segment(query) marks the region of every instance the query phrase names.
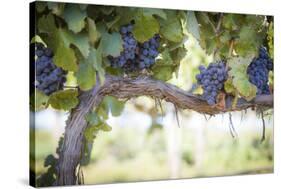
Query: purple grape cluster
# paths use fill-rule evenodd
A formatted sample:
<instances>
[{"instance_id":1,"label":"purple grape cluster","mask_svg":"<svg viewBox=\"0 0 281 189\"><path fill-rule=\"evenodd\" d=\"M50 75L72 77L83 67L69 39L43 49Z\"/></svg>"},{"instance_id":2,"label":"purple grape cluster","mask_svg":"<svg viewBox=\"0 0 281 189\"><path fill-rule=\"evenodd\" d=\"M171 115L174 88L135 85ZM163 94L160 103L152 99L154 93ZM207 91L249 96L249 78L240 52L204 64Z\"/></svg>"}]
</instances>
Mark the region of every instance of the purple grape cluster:
<instances>
[{"instance_id":1,"label":"purple grape cluster","mask_svg":"<svg viewBox=\"0 0 281 189\"><path fill-rule=\"evenodd\" d=\"M268 83L268 75L269 71L273 71L273 62L270 58L265 47L261 47L259 51L259 55L258 57L253 59L251 63L248 67L247 69L247 73L249 77L249 81L257 87L257 95L266 94L270 94L270 91Z\"/></svg>"},{"instance_id":2,"label":"purple grape cluster","mask_svg":"<svg viewBox=\"0 0 281 189\"><path fill-rule=\"evenodd\" d=\"M216 102L216 98L219 92L219 91L223 89L224 83L227 80L228 74L227 75L228 70L226 67L225 63L222 61L221 61L214 63L210 63L206 69L203 65L199 66L200 73L196 75L196 77L198 84L202 86L204 92L202 97L206 100L209 105L214 105L218 102Z\"/></svg>"},{"instance_id":3,"label":"purple grape cluster","mask_svg":"<svg viewBox=\"0 0 281 189\"><path fill-rule=\"evenodd\" d=\"M35 54L37 58L35 62L35 67L36 73L35 84L36 88L44 93L44 94L49 95L59 90L63 89L63 85L66 80L66 72L61 69L54 64L52 59L53 57L53 53L51 49L49 48L45 48L41 43L37 43L36 46Z\"/></svg>"},{"instance_id":4,"label":"purple grape cluster","mask_svg":"<svg viewBox=\"0 0 281 189\"><path fill-rule=\"evenodd\" d=\"M131 62L135 60L137 47L137 42L134 38L132 33L133 25L128 25L126 26L122 26L120 30L121 35L123 40L123 49L124 49L118 57L110 57L112 67L118 68L116 67L122 68L127 62Z\"/></svg>"},{"instance_id":5,"label":"purple grape cluster","mask_svg":"<svg viewBox=\"0 0 281 189\"><path fill-rule=\"evenodd\" d=\"M112 67L117 68L121 68L125 70L127 72L131 72L151 67L155 62L155 58L157 57L159 53L157 49L158 49L160 41L160 37L159 35L155 35L150 39L147 41L143 43L138 43L134 37L132 32L133 28L133 24L127 24L129 25L122 26L120 30L121 35L123 40L123 49L124 49L118 57L109 57L110 62Z\"/></svg>"},{"instance_id":6,"label":"purple grape cluster","mask_svg":"<svg viewBox=\"0 0 281 189\"><path fill-rule=\"evenodd\" d=\"M139 61L139 68L141 69L148 68L155 63L155 59L158 55L159 53L157 49L158 49L160 40L160 36L158 35L154 35L152 38L142 44L140 44Z\"/></svg>"}]
</instances>

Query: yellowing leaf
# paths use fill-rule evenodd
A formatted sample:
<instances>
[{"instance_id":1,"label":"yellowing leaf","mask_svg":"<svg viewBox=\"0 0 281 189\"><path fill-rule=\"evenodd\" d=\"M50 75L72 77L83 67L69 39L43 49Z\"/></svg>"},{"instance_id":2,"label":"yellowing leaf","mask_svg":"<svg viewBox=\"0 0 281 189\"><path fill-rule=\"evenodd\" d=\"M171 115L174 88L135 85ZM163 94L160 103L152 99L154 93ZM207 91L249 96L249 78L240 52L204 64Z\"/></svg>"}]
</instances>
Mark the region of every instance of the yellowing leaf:
<instances>
[{"instance_id":1,"label":"yellowing leaf","mask_svg":"<svg viewBox=\"0 0 281 189\"><path fill-rule=\"evenodd\" d=\"M69 90L58 91L52 94L49 99L48 103L54 108L60 110L70 110L78 105L78 101L79 102L77 97L78 95L78 91L76 90L71 89Z\"/></svg>"},{"instance_id":2,"label":"yellowing leaf","mask_svg":"<svg viewBox=\"0 0 281 189\"><path fill-rule=\"evenodd\" d=\"M247 72L247 68L253 58L253 56L250 56L245 58L239 57L234 57L229 60L229 67L232 69L229 71L230 77L231 75L233 85L237 90L241 96L242 96L246 99L249 100L253 99L256 95L257 90L256 86L249 82Z\"/></svg>"}]
</instances>

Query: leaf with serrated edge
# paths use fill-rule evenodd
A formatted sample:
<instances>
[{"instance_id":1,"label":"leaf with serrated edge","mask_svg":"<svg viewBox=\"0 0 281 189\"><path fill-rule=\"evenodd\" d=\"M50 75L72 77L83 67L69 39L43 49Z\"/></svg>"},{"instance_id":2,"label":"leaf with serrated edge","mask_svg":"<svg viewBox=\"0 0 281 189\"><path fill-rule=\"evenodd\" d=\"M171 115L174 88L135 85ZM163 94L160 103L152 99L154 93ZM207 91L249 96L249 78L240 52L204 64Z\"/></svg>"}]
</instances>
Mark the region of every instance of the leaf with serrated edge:
<instances>
[{"instance_id":1,"label":"leaf with serrated edge","mask_svg":"<svg viewBox=\"0 0 281 189\"><path fill-rule=\"evenodd\" d=\"M76 90L70 89L68 90L58 91L52 94L49 99L48 104L49 104L55 109L62 110L66 110L64 111L70 110L75 107L76 107L79 101L78 100L77 95L78 97L78 91Z\"/></svg>"},{"instance_id":2,"label":"leaf with serrated edge","mask_svg":"<svg viewBox=\"0 0 281 189\"><path fill-rule=\"evenodd\" d=\"M67 6L65 8L63 15L63 17L67 23L69 29L76 33L80 32L84 27L85 26L85 22L84 19L85 19L87 15L85 10L81 10L78 5L72 4L67 4Z\"/></svg>"},{"instance_id":3,"label":"leaf with serrated edge","mask_svg":"<svg viewBox=\"0 0 281 189\"><path fill-rule=\"evenodd\" d=\"M140 11L138 15L136 16L135 23L133 30L133 34L134 36L137 40L138 41L142 43L153 37L155 34L159 33L159 24L158 22L153 16L145 15Z\"/></svg>"},{"instance_id":4,"label":"leaf with serrated edge","mask_svg":"<svg viewBox=\"0 0 281 189\"><path fill-rule=\"evenodd\" d=\"M171 14L171 16L168 16L166 20L161 21L160 33L166 38L170 41L175 42L181 42L183 38L183 32L180 20L178 18L176 15Z\"/></svg>"},{"instance_id":5,"label":"leaf with serrated edge","mask_svg":"<svg viewBox=\"0 0 281 189\"><path fill-rule=\"evenodd\" d=\"M257 90L256 86L249 82L247 72L247 68L253 58L253 56L249 56L245 58L241 57L232 57L228 62L229 66L231 69L229 72L230 76L231 76L233 85L237 90L241 96L248 100L248 101L253 99L256 95Z\"/></svg>"},{"instance_id":6,"label":"leaf with serrated edge","mask_svg":"<svg viewBox=\"0 0 281 189\"><path fill-rule=\"evenodd\" d=\"M38 28L40 32L47 33L51 33L55 31L56 29L54 17L52 14L48 14L48 15L40 17L40 19L38 21Z\"/></svg>"},{"instance_id":7,"label":"leaf with serrated edge","mask_svg":"<svg viewBox=\"0 0 281 189\"><path fill-rule=\"evenodd\" d=\"M46 44L39 35L36 35L32 38L31 43L41 43L46 47L48 46Z\"/></svg>"}]
</instances>

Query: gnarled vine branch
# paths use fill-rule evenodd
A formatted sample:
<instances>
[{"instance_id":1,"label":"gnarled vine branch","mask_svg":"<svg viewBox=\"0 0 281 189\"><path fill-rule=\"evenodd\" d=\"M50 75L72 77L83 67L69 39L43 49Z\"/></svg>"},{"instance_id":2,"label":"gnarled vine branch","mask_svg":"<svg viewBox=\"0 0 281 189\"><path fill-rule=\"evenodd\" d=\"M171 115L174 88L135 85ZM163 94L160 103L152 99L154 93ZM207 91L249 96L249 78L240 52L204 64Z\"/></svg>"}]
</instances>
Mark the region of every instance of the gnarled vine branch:
<instances>
[{"instance_id":1,"label":"gnarled vine branch","mask_svg":"<svg viewBox=\"0 0 281 189\"><path fill-rule=\"evenodd\" d=\"M259 96L249 102L243 99L239 99L236 106L232 108L232 98L228 96L225 100L225 107L210 106L202 99L195 95L189 93L173 85L144 76L135 78L123 78L112 76L106 76L105 83L101 86L96 86L90 91L82 92L79 97L80 103L76 108L72 110L68 120L65 132L63 147L59 157L57 185L70 185L77 184L77 176L76 178L77 167L80 161L83 145L83 135L84 131L87 126L87 122L85 120L85 115L91 110L99 105L105 95L110 95L119 98L130 98L140 96L149 96L161 99L172 103L179 108L184 109L190 109L198 112L212 115L227 112L238 111L257 106L262 106L273 107L273 95L267 95Z\"/></svg>"}]
</instances>

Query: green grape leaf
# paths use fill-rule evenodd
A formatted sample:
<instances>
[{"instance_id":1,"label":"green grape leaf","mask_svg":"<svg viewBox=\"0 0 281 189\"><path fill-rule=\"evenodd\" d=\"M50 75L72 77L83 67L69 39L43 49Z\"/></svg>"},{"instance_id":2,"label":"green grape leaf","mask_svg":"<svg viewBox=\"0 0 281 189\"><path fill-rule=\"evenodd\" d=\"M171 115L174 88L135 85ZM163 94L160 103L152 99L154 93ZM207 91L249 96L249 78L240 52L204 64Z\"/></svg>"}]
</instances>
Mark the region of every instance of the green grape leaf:
<instances>
[{"instance_id":1,"label":"green grape leaf","mask_svg":"<svg viewBox=\"0 0 281 189\"><path fill-rule=\"evenodd\" d=\"M153 37L155 34L159 33L159 24L157 20L152 16L143 14L143 13L141 10L137 16L136 16L135 20L135 24L133 30L133 34L137 41L141 42L142 43Z\"/></svg>"},{"instance_id":2,"label":"green grape leaf","mask_svg":"<svg viewBox=\"0 0 281 189\"><path fill-rule=\"evenodd\" d=\"M117 116L121 115L122 112L124 108L124 102L120 101L116 98L111 96L107 96L105 97L104 98L102 104L103 108L104 106L107 112L109 112L110 111L113 116Z\"/></svg>"},{"instance_id":3,"label":"green grape leaf","mask_svg":"<svg viewBox=\"0 0 281 189\"><path fill-rule=\"evenodd\" d=\"M116 15L118 16L114 16L116 17L112 20L106 23L107 28L110 29L116 26L116 23L117 25L121 17L119 16L121 15Z\"/></svg>"},{"instance_id":4,"label":"green grape leaf","mask_svg":"<svg viewBox=\"0 0 281 189\"><path fill-rule=\"evenodd\" d=\"M58 91L52 94L49 99L48 104L49 104L55 109L62 110L66 110L64 111L70 110L78 105L78 101L79 103L77 96L78 96L78 92L77 90L69 89L70 90L66 90Z\"/></svg>"},{"instance_id":5,"label":"green grape leaf","mask_svg":"<svg viewBox=\"0 0 281 189\"><path fill-rule=\"evenodd\" d=\"M106 32L102 34L101 44L103 56L107 56L110 55L114 57L116 57L120 55L120 53L123 49L123 42L120 33L114 32L110 34Z\"/></svg>"},{"instance_id":6,"label":"green grape leaf","mask_svg":"<svg viewBox=\"0 0 281 189\"><path fill-rule=\"evenodd\" d=\"M167 16L164 10L160 9L150 8L143 8L142 10L144 15L147 16L151 16L155 15L160 17L164 19L167 19Z\"/></svg>"},{"instance_id":7,"label":"green grape leaf","mask_svg":"<svg viewBox=\"0 0 281 189\"><path fill-rule=\"evenodd\" d=\"M93 112L88 113L85 118L88 123L92 126L96 126L101 124L102 122L102 121L97 113L92 111Z\"/></svg>"},{"instance_id":8,"label":"green grape leaf","mask_svg":"<svg viewBox=\"0 0 281 189\"><path fill-rule=\"evenodd\" d=\"M253 99L256 95L257 90L256 86L249 82L247 72L247 68L253 58L253 56L249 56L245 58L241 57L232 57L228 62L228 64L230 68L229 74L232 79L232 83L242 97L243 97L248 101Z\"/></svg>"},{"instance_id":9,"label":"green grape leaf","mask_svg":"<svg viewBox=\"0 0 281 189\"><path fill-rule=\"evenodd\" d=\"M103 84L105 79L105 71L103 67L102 66L102 56L100 47L100 45L98 49L92 48L91 48L89 56L87 60L86 61L93 66L93 67L98 73L101 84Z\"/></svg>"},{"instance_id":10,"label":"green grape leaf","mask_svg":"<svg viewBox=\"0 0 281 189\"><path fill-rule=\"evenodd\" d=\"M76 73L77 82L80 88L80 89L85 91L89 90L95 85L96 81L96 73L92 65L87 62L82 62L79 64L79 68L77 72Z\"/></svg>"},{"instance_id":11,"label":"green grape leaf","mask_svg":"<svg viewBox=\"0 0 281 189\"><path fill-rule=\"evenodd\" d=\"M223 15L222 26L225 28L231 31L238 30L241 25L243 25L243 23L242 23L244 20L244 16L239 14L225 14Z\"/></svg>"},{"instance_id":12,"label":"green grape leaf","mask_svg":"<svg viewBox=\"0 0 281 189\"><path fill-rule=\"evenodd\" d=\"M159 54L156 60L156 64L154 64L158 66L163 65L173 65L173 61L170 55L170 53L168 49L165 49L163 52L159 53Z\"/></svg>"},{"instance_id":13,"label":"green grape leaf","mask_svg":"<svg viewBox=\"0 0 281 189\"><path fill-rule=\"evenodd\" d=\"M89 45L89 40L87 34L81 33L77 34L74 35L72 33L71 36L72 37L70 42L79 49L82 54L84 58L87 58L89 54L90 44Z\"/></svg>"},{"instance_id":14,"label":"green grape leaf","mask_svg":"<svg viewBox=\"0 0 281 189\"><path fill-rule=\"evenodd\" d=\"M217 44L216 35L214 29L214 24L209 18L208 14L204 13L197 13L196 16L198 23L200 23L199 32L200 30L200 39L199 43L201 47L205 50L207 54L209 54L213 53L215 49Z\"/></svg>"},{"instance_id":15,"label":"green grape leaf","mask_svg":"<svg viewBox=\"0 0 281 189\"><path fill-rule=\"evenodd\" d=\"M187 11L186 22L186 28L189 33L192 34L193 37L199 41L200 41L200 34L199 27L196 16L195 15L193 11Z\"/></svg>"},{"instance_id":16,"label":"green grape leaf","mask_svg":"<svg viewBox=\"0 0 281 189\"><path fill-rule=\"evenodd\" d=\"M35 104L34 109L35 107L35 111L43 110L43 109L47 108L49 98L50 97L46 95L42 92L36 89L35 92L35 98L31 98L36 101L34 102Z\"/></svg>"},{"instance_id":17,"label":"green grape leaf","mask_svg":"<svg viewBox=\"0 0 281 189\"><path fill-rule=\"evenodd\" d=\"M138 15L137 10L136 12L136 8L130 7L125 7L127 8L121 7L116 7L115 9L118 16L119 14L120 18L116 24L117 30L121 29L120 28L120 26L130 23L135 16Z\"/></svg>"},{"instance_id":18,"label":"green grape leaf","mask_svg":"<svg viewBox=\"0 0 281 189\"><path fill-rule=\"evenodd\" d=\"M54 62L56 65L61 67L66 70L71 71L77 71L78 67L76 61L77 61L74 50L69 46L72 44L78 48L78 49L85 58L88 56L89 52L89 47L88 38L86 34L84 34L80 33L75 35L72 33L63 29L59 29L55 32L54 37L54 41L55 51Z\"/></svg>"},{"instance_id":19,"label":"green grape leaf","mask_svg":"<svg viewBox=\"0 0 281 189\"><path fill-rule=\"evenodd\" d=\"M38 21L38 28L40 32L47 33L51 33L55 31L56 31L56 27L54 17L52 14L49 14L45 16L41 16Z\"/></svg>"},{"instance_id":20,"label":"green grape leaf","mask_svg":"<svg viewBox=\"0 0 281 189\"><path fill-rule=\"evenodd\" d=\"M175 42L181 42L183 38L183 31L181 23L179 19L176 14L169 14L166 20L161 20L160 24L161 24L160 30L160 34L161 34L170 41Z\"/></svg>"},{"instance_id":21,"label":"green grape leaf","mask_svg":"<svg viewBox=\"0 0 281 189\"><path fill-rule=\"evenodd\" d=\"M87 19L88 25L89 35L89 39L92 44L96 44L94 43L97 42L101 35L97 29L95 22L95 21L88 17Z\"/></svg>"},{"instance_id":22,"label":"green grape leaf","mask_svg":"<svg viewBox=\"0 0 281 189\"><path fill-rule=\"evenodd\" d=\"M107 132L111 131L112 129L112 127L105 123L104 122L101 126L101 130Z\"/></svg>"},{"instance_id":23,"label":"green grape leaf","mask_svg":"<svg viewBox=\"0 0 281 189\"><path fill-rule=\"evenodd\" d=\"M226 92L226 93L231 94L233 94L234 95L236 91L235 87L233 86L233 82L231 78L230 78L226 80L224 84L224 88Z\"/></svg>"},{"instance_id":24,"label":"green grape leaf","mask_svg":"<svg viewBox=\"0 0 281 189\"><path fill-rule=\"evenodd\" d=\"M80 32L85 26L85 19L87 15L85 10L81 10L78 5L72 4L67 4L64 11L63 16L63 17L67 24L69 29L76 33Z\"/></svg>"},{"instance_id":25,"label":"green grape leaf","mask_svg":"<svg viewBox=\"0 0 281 189\"><path fill-rule=\"evenodd\" d=\"M152 69L153 73L153 77L156 79L166 81L172 78L172 75L174 71L174 66L154 66Z\"/></svg>"},{"instance_id":26,"label":"green grape leaf","mask_svg":"<svg viewBox=\"0 0 281 189\"><path fill-rule=\"evenodd\" d=\"M58 16L61 16L64 10L65 5L64 3L48 2L47 3L48 8L52 11L52 13Z\"/></svg>"},{"instance_id":27,"label":"green grape leaf","mask_svg":"<svg viewBox=\"0 0 281 189\"><path fill-rule=\"evenodd\" d=\"M259 48L263 41L263 37L261 36L262 34L257 32L256 28L254 28L250 26L244 25L241 29L239 33L239 38L237 41L235 45L235 49L239 55L244 56L246 56L250 54L256 53L258 48Z\"/></svg>"},{"instance_id":28,"label":"green grape leaf","mask_svg":"<svg viewBox=\"0 0 281 189\"><path fill-rule=\"evenodd\" d=\"M89 126L85 129L84 134L85 139L89 142L93 142L93 141L96 137L97 131L98 133L99 127L97 126L90 126L92 125Z\"/></svg>"},{"instance_id":29,"label":"green grape leaf","mask_svg":"<svg viewBox=\"0 0 281 189\"><path fill-rule=\"evenodd\" d=\"M57 66L61 67L65 70L71 71L75 71L79 68L78 67L76 63L76 59L75 54L73 49L72 49L62 41L60 40L57 45L57 46L54 57L54 62Z\"/></svg>"},{"instance_id":30,"label":"green grape leaf","mask_svg":"<svg viewBox=\"0 0 281 189\"><path fill-rule=\"evenodd\" d=\"M66 46L70 46L72 44L77 47L79 51L80 51L84 58L87 58L89 51L90 45L88 41L89 40L87 34L84 33L74 34L71 32L67 30L62 29L58 29L55 36L57 41L63 41Z\"/></svg>"},{"instance_id":31,"label":"green grape leaf","mask_svg":"<svg viewBox=\"0 0 281 189\"><path fill-rule=\"evenodd\" d=\"M48 46L46 44L39 35L36 35L32 38L31 43L41 43L46 47Z\"/></svg>"}]
</instances>

